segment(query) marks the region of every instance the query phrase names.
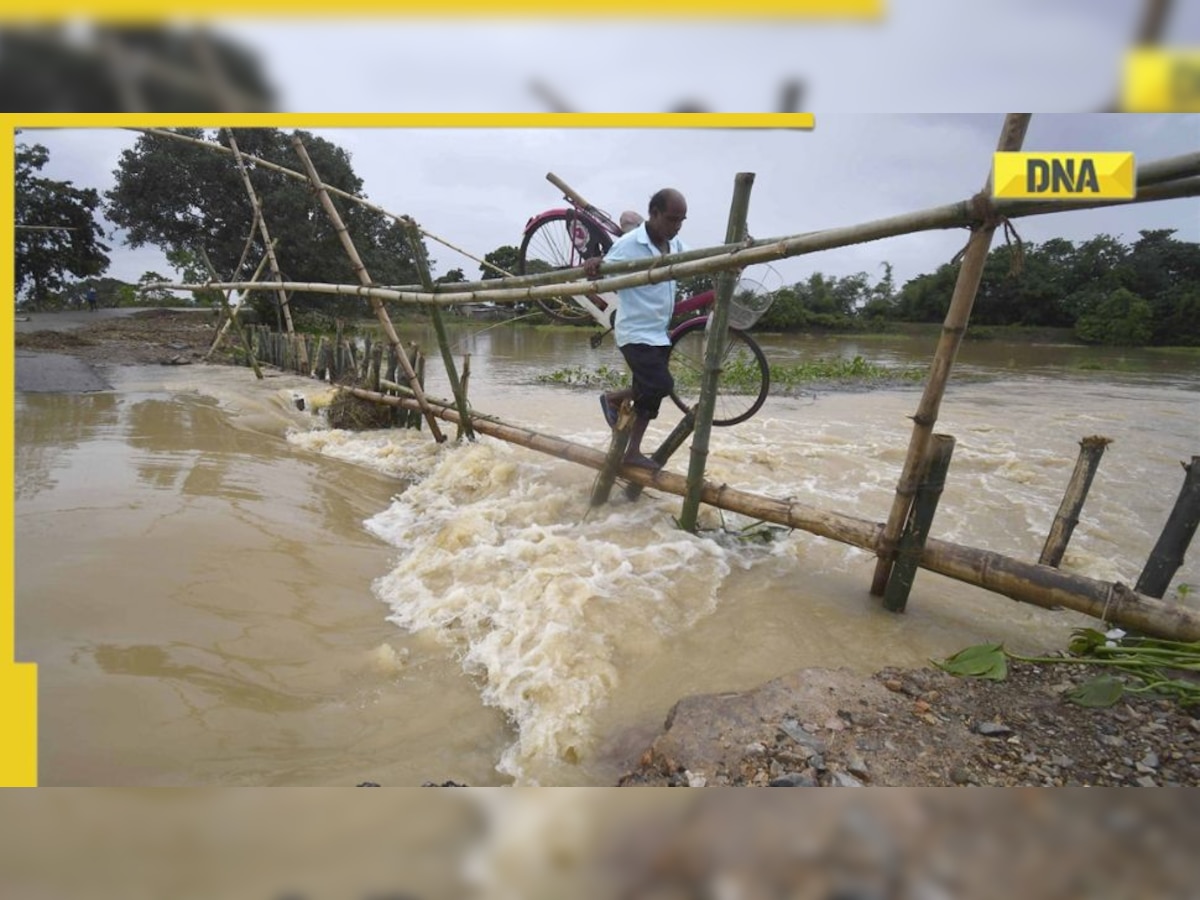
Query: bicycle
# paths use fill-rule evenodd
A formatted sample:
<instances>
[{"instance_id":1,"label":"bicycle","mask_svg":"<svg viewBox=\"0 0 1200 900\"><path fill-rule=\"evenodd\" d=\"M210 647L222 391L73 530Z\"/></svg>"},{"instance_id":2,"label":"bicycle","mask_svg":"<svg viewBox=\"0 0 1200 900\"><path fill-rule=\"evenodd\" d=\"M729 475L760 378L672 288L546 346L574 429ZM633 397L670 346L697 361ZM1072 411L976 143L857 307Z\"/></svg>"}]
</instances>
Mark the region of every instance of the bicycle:
<instances>
[{"instance_id":1,"label":"bicycle","mask_svg":"<svg viewBox=\"0 0 1200 900\"><path fill-rule=\"evenodd\" d=\"M585 259L605 255L622 231L607 213L591 204L551 172L546 178L561 189L571 208L551 209L531 217L526 223L518 255L518 274L534 274L581 266ZM770 389L769 365L760 346L746 331L770 305L769 295L755 295L752 290L734 290L740 300L734 304L721 361L712 425L729 426L746 421L761 408ZM715 302L714 289L675 303L673 319L683 319L669 330L672 349L668 363L676 385L670 398L681 411L688 414L697 406L704 365L705 343L710 316L702 312ZM572 325L593 321L605 330L589 339L593 348L598 347L605 334L612 330L617 301L614 295L589 294L582 297L549 298L535 302L552 319ZM722 389L726 380L750 385L749 391L737 392Z\"/></svg>"}]
</instances>

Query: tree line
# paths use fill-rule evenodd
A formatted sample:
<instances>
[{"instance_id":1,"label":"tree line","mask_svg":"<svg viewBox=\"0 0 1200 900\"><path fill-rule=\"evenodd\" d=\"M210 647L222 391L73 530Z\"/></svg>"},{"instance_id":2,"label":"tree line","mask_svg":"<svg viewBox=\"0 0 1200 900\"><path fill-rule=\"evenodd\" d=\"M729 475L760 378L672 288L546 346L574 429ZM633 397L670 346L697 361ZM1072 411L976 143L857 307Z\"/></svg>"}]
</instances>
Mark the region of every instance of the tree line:
<instances>
[{"instance_id":1,"label":"tree line","mask_svg":"<svg viewBox=\"0 0 1200 900\"><path fill-rule=\"evenodd\" d=\"M1081 243L1056 238L1040 244L1001 245L990 250L971 315L971 327L1014 326L1070 328L1081 342L1120 345L1200 345L1200 244L1177 240L1174 229L1143 230L1131 245L1105 234ZM890 265L883 263L884 275L873 283L867 273L838 277L814 273L806 280L774 291L774 303L756 326L760 331L876 330L894 322L939 323L945 319L957 278L958 265L947 263L896 288Z\"/></svg>"}]
</instances>

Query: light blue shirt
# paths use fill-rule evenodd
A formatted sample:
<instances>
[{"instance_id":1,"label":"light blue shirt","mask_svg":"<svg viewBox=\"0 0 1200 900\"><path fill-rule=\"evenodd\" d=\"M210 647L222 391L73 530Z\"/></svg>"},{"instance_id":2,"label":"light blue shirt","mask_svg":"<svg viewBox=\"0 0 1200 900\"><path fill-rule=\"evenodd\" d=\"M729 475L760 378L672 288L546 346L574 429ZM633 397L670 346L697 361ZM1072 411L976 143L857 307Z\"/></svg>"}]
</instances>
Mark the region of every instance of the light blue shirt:
<instances>
[{"instance_id":1,"label":"light blue shirt","mask_svg":"<svg viewBox=\"0 0 1200 900\"><path fill-rule=\"evenodd\" d=\"M669 345L668 328L675 302L676 284L673 279L661 282L622 289L618 293L619 303L614 325L615 339L618 346L629 344L645 344L655 346ZM651 241L644 223L617 239L604 258L606 262L613 262L649 258L663 255ZM688 248L676 237L669 241L670 253L682 252Z\"/></svg>"}]
</instances>

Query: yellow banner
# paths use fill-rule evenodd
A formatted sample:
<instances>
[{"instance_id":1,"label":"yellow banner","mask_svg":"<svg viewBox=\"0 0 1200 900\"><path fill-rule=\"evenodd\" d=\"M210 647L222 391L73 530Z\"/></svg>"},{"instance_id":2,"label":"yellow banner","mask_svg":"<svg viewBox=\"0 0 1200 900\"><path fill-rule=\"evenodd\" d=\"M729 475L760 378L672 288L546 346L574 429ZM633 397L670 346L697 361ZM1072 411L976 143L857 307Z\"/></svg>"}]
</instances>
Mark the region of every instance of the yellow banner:
<instances>
[{"instance_id":1,"label":"yellow banner","mask_svg":"<svg viewBox=\"0 0 1200 900\"><path fill-rule=\"evenodd\" d=\"M161 22L166 19L276 16L281 18L326 17L341 19L357 16L435 17L440 19L536 17L549 20L637 18L724 19L781 18L823 19L879 19L885 11L885 0L744 0L735 4L698 0L660 0L656 4L632 0L610 0L600 4L574 5L548 0L514 0L500 5L492 0L461 0L455 4L439 0L348 0L335 4L302 0L183 0L165 5L157 0L41 0L31 4L5 4L0 21L84 20Z\"/></svg>"},{"instance_id":2,"label":"yellow banner","mask_svg":"<svg viewBox=\"0 0 1200 900\"><path fill-rule=\"evenodd\" d=\"M1200 112L1200 49L1141 49L1129 52L1126 56L1122 83L1121 110L1127 112Z\"/></svg>"},{"instance_id":3,"label":"yellow banner","mask_svg":"<svg viewBox=\"0 0 1200 900\"><path fill-rule=\"evenodd\" d=\"M993 198L1054 199L1133 199L1136 194L1134 153L1124 152L998 152L994 154L993 177Z\"/></svg>"}]
</instances>

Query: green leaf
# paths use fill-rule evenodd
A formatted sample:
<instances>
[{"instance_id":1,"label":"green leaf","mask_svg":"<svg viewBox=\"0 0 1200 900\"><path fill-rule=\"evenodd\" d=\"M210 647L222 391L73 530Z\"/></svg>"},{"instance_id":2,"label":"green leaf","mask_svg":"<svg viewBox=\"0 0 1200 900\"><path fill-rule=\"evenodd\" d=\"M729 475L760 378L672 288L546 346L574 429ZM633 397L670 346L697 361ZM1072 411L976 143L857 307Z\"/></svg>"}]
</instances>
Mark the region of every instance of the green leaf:
<instances>
[{"instance_id":1,"label":"green leaf","mask_svg":"<svg viewBox=\"0 0 1200 900\"><path fill-rule=\"evenodd\" d=\"M955 676L981 677L996 681L1003 681L1007 675L1006 658L1002 644L982 644L967 648L940 662L933 661L937 667Z\"/></svg>"},{"instance_id":2,"label":"green leaf","mask_svg":"<svg viewBox=\"0 0 1200 900\"><path fill-rule=\"evenodd\" d=\"M1069 648L1070 653L1077 656L1088 656L1096 649L1105 646L1108 637L1103 633L1091 628L1081 628L1073 630Z\"/></svg>"},{"instance_id":3,"label":"green leaf","mask_svg":"<svg viewBox=\"0 0 1200 900\"><path fill-rule=\"evenodd\" d=\"M1124 690L1124 684L1117 678L1110 675L1103 675L1083 684L1075 690L1067 694L1067 699L1071 702L1081 706L1092 708L1104 708L1111 707L1122 697Z\"/></svg>"}]
</instances>

